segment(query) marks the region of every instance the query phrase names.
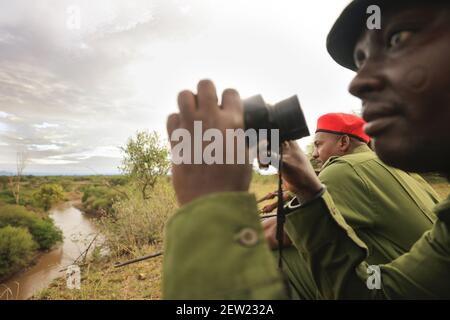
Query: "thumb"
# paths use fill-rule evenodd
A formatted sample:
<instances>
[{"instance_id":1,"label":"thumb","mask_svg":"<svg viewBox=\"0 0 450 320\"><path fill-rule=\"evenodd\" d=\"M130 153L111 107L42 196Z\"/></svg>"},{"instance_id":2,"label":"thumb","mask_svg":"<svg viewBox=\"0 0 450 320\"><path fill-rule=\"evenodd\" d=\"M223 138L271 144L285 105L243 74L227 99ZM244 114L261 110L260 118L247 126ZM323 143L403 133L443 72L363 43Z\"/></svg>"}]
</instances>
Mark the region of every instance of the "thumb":
<instances>
[{"instance_id":1,"label":"thumb","mask_svg":"<svg viewBox=\"0 0 450 320\"><path fill-rule=\"evenodd\" d=\"M172 149L174 145L174 142L171 138L174 131L180 127L180 117L178 113L174 113L174 114L169 115L166 125L168 134L168 136Z\"/></svg>"}]
</instances>

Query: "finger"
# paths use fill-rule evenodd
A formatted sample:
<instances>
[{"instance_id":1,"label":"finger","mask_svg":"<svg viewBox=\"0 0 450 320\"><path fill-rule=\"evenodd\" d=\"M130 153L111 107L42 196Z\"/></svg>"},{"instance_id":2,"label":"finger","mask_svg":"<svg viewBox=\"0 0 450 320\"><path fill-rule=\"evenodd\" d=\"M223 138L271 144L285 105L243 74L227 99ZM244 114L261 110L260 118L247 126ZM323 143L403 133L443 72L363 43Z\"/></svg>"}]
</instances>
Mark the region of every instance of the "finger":
<instances>
[{"instance_id":1,"label":"finger","mask_svg":"<svg viewBox=\"0 0 450 320\"><path fill-rule=\"evenodd\" d=\"M289 148L296 151L299 150L301 150L297 142L295 141L289 141L288 144L289 144Z\"/></svg>"},{"instance_id":2,"label":"finger","mask_svg":"<svg viewBox=\"0 0 450 320\"><path fill-rule=\"evenodd\" d=\"M290 141L284 141L283 143L282 141L281 147L283 151L283 152L287 152L289 150L290 146Z\"/></svg>"},{"instance_id":3,"label":"finger","mask_svg":"<svg viewBox=\"0 0 450 320\"><path fill-rule=\"evenodd\" d=\"M204 112L217 112L219 108L218 105L218 100L215 87L212 81L208 80L201 80L198 84L197 89L197 93L198 109Z\"/></svg>"},{"instance_id":4,"label":"finger","mask_svg":"<svg viewBox=\"0 0 450 320\"><path fill-rule=\"evenodd\" d=\"M240 98L240 96L237 90L228 88L228 89L224 90L222 94L222 109L226 110L235 111L239 111L239 113L242 109L242 102Z\"/></svg>"},{"instance_id":5,"label":"finger","mask_svg":"<svg viewBox=\"0 0 450 320\"><path fill-rule=\"evenodd\" d=\"M178 104L180 112L180 121L185 123L187 125L192 126L192 124L196 111L196 105L197 103L195 95L190 91L189 90L185 90L181 92L180 92L178 96Z\"/></svg>"},{"instance_id":6,"label":"finger","mask_svg":"<svg viewBox=\"0 0 450 320\"><path fill-rule=\"evenodd\" d=\"M176 129L180 128L180 115L177 113L175 113L170 115L169 116L166 124L169 140L172 148L174 146L175 142L171 140L172 134Z\"/></svg>"}]
</instances>

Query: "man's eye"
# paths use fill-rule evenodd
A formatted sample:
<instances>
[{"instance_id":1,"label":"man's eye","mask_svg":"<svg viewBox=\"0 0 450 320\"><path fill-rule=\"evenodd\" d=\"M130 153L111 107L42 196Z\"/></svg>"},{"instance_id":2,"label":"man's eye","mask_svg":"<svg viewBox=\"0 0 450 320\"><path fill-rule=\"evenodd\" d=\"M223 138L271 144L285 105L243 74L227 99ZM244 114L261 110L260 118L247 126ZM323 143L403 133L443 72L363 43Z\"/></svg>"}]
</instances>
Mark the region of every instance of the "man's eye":
<instances>
[{"instance_id":1,"label":"man's eye","mask_svg":"<svg viewBox=\"0 0 450 320\"><path fill-rule=\"evenodd\" d=\"M410 38L413 34L413 32L411 31L400 31L395 33L390 37L389 42L389 47L391 48L397 46L401 44Z\"/></svg>"},{"instance_id":2,"label":"man's eye","mask_svg":"<svg viewBox=\"0 0 450 320\"><path fill-rule=\"evenodd\" d=\"M366 58L366 54L361 50L359 50L355 52L354 57L355 65L357 68L358 69L361 67L364 62Z\"/></svg>"}]
</instances>

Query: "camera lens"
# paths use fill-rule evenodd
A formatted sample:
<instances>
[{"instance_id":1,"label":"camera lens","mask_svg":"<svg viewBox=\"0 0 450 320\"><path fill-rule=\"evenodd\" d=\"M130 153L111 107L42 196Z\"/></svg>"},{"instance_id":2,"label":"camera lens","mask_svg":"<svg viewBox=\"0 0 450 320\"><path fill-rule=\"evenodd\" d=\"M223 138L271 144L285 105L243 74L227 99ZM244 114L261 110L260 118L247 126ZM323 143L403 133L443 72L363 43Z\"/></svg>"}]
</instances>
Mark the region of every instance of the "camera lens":
<instances>
[{"instance_id":1,"label":"camera lens","mask_svg":"<svg viewBox=\"0 0 450 320\"><path fill-rule=\"evenodd\" d=\"M262 129L279 129L280 142L291 140L296 140L310 135L298 98L295 95L289 98L277 103L273 106L267 105L261 95L257 95L250 98L243 100L245 129L253 129L257 130Z\"/></svg>"}]
</instances>

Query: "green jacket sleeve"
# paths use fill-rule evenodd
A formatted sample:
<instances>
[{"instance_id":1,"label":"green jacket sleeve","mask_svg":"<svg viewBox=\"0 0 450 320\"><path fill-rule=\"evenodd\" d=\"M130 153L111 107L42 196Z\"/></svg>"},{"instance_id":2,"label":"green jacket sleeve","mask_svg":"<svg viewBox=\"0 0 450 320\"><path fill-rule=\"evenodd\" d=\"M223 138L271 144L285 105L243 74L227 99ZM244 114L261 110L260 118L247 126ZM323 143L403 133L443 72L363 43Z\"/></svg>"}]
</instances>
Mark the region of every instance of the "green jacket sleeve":
<instances>
[{"instance_id":1,"label":"green jacket sleeve","mask_svg":"<svg viewBox=\"0 0 450 320\"><path fill-rule=\"evenodd\" d=\"M165 249L163 271L163 298L168 299L286 299L287 295L273 256L265 240L260 222L258 218L255 197L247 193L220 193L198 199L181 208L169 221L166 227L165 240Z\"/></svg>"},{"instance_id":2,"label":"green jacket sleeve","mask_svg":"<svg viewBox=\"0 0 450 320\"><path fill-rule=\"evenodd\" d=\"M447 281L450 277L450 235L448 227L442 220L438 219L431 231L425 233L423 237L412 247L410 251L390 263L379 266L381 284L378 289L371 285L374 274L366 261L367 253L367 247L356 235L352 228L348 226L329 194L326 191L322 198L288 215L285 229L297 248L307 261L320 292L325 298L334 299L386 299L450 298L450 286Z\"/></svg>"}]
</instances>

